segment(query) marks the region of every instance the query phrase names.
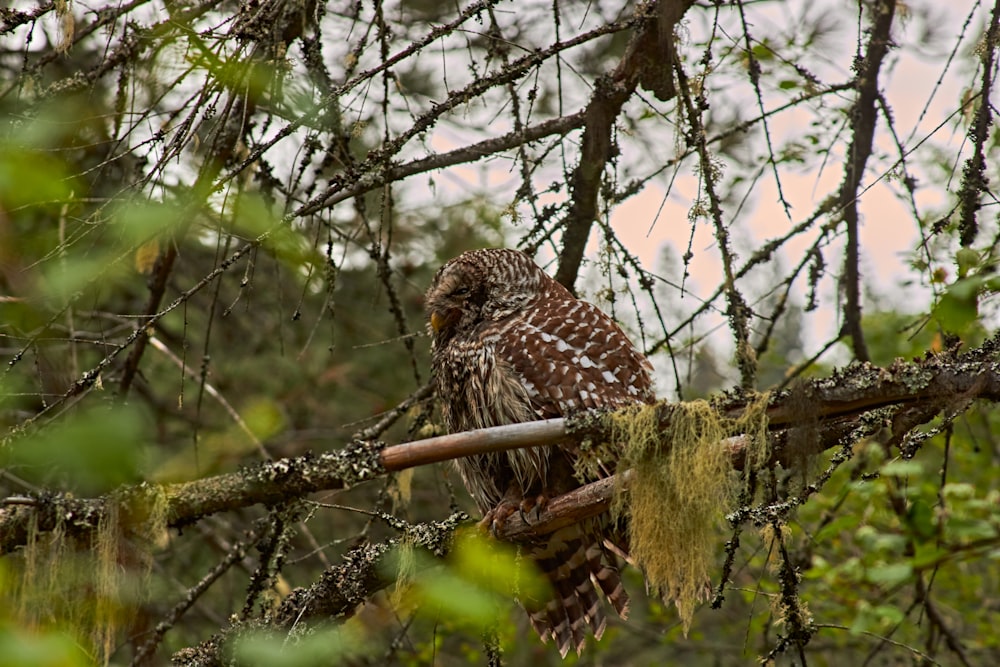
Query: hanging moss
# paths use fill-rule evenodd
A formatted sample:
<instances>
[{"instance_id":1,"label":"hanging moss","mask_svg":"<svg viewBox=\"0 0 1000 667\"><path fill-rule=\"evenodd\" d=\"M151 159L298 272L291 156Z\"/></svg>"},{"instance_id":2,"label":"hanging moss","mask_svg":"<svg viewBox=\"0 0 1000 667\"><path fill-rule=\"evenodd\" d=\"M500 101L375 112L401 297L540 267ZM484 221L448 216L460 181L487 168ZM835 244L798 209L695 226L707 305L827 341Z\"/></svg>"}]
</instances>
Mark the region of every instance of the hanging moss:
<instances>
[{"instance_id":1,"label":"hanging moss","mask_svg":"<svg viewBox=\"0 0 1000 667\"><path fill-rule=\"evenodd\" d=\"M767 396L759 396L738 419L723 418L708 402L700 401L662 406L643 406L630 412L611 414L611 441L622 452L617 468L634 470L626 493L617 492L612 508L615 516L628 516L630 554L645 573L648 586L666 599L674 601L685 629L689 628L696 604L710 592L709 575L716 556L725 514L733 508L741 483L732 466L734 446L745 448L746 470L751 470L767 459L766 414Z\"/></svg>"},{"instance_id":2,"label":"hanging moss","mask_svg":"<svg viewBox=\"0 0 1000 667\"><path fill-rule=\"evenodd\" d=\"M396 558L395 565L397 569L395 573L395 582L390 595L390 602L394 608L406 608L406 597L415 578L417 570L416 550L412 536L404 534L396 546Z\"/></svg>"},{"instance_id":3,"label":"hanging moss","mask_svg":"<svg viewBox=\"0 0 1000 667\"><path fill-rule=\"evenodd\" d=\"M149 589L148 579L152 562L151 551L166 535L168 499L161 486L143 485L130 490L127 495L114 494L108 498L95 531L84 537L76 537L62 521L50 533L40 533L33 518L29 523L28 538L20 560L20 578L14 594L20 618L29 626L74 629L78 632L77 640L95 656L95 664L105 664L119 642L118 631L133 620L135 607L141 603ZM60 503L59 498L49 498L48 502Z\"/></svg>"},{"instance_id":4,"label":"hanging moss","mask_svg":"<svg viewBox=\"0 0 1000 667\"><path fill-rule=\"evenodd\" d=\"M798 594L800 576L791 563L784 545L791 538L791 528L787 525L766 524L760 528L761 539L767 546L767 567L777 578L780 588L780 594L770 597L770 608L775 625L785 625L788 636L808 639L815 631L813 616L806 603Z\"/></svg>"}]
</instances>

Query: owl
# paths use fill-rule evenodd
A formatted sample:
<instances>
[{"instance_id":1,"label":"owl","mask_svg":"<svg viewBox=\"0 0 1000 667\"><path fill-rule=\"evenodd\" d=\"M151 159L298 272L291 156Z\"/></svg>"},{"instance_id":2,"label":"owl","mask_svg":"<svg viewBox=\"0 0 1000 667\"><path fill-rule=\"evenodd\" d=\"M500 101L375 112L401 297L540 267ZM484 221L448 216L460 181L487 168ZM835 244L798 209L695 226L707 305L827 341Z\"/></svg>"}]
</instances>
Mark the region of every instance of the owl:
<instances>
[{"instance_id":1,"label":"owl","mask_svg":"<svg viewBox=\"0 0 1000 667\"><path fill-rule=\"evenodd\" d=\"M446 427L453 432L566 416L583 409L622 407L654 401L650 365L613 320L592 304L578 299L538 267L526 254L509 248L469 251L445 263L437 273L425 299L432 342L433 373ZM525 552L551 583L552 600L521 599L532 625L544 641L554 640L563 657L572 648L581 653L588 628L598 640L607 626L601 595L625 619L629 599L620 581L614 554L626 551L619 531L614 530L605 516L560 529L536 543L528 545ZM529 512L552 498L582 485L574 473L575 450L568 446L545 446L466 457L456 461L464 483L488 523L501 523L515 511Z\"/></svg>"}]
</instances>

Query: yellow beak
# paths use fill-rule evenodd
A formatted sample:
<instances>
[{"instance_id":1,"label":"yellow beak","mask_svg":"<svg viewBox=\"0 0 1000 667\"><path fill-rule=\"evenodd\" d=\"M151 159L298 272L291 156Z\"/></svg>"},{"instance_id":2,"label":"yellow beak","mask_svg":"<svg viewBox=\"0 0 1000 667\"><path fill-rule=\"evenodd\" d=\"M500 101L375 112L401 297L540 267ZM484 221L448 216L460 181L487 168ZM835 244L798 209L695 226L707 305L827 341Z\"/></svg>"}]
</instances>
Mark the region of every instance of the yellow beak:
<instances>
[{"instance_id":1,"label":"yellow beak","mask_svg":"<svg viewBox=\"0 0 1000 667\"><path fill-rule=\"evenodd\" d=\"M446 319L443 315L436 311L431 313L430 319L430 323L433 330L437 332L446 325Z\"/></svg>"}]
</instances>

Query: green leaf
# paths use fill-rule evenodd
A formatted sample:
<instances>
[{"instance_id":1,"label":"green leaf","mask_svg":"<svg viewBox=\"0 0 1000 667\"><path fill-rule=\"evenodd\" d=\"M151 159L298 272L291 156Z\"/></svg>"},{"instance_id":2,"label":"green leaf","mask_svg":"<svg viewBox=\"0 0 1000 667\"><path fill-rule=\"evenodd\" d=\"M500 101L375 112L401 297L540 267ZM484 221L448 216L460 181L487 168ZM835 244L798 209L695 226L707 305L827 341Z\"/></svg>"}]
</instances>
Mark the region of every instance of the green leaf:
<instances>
[{"instance_id":1,"label":"green leaf","mask_svg":"<svg viewBox=\"0 0 1000 667\"><path fill-rule=\"evenodd\" d=\"M849 628L850 634L860 634L869 630L877 621L871 610L871 606L864 600L859 600L858 605L857 612Z\"/></svg>"},{"instance_id":2,"label":"green leaf","mask_svg":"<svg viewBox=\"0 0 1000 667\"><path fill-rule=\"evenodd\" d=\"M976 493L976 489L972 484L966 483L946 483L941 489L942 497L946 500L967 500L975 497Z\"/></svg>"},{"instance_id":3,"label":"green leaf","mask_svg":"<svg viewBox=\"0 0 1000 667\"><path fill-rule=\"evenodd\" d=\"M923 474L924 470L923 466L920 462L913 460L905 460L900 459L891 461L882 466L881 471L882 475L899 477L910 476L919 476Z\"/></svg>"},{"instance_id":4,"label":"green leaf","mask_svg":"<svg viewBox=\"0 0 1000 667\"><path fill-rule=\"evenodd\" d=\"M131 245L145 242L162 233L169 232L181 224L183 220L181 216L182 212L178 207L156 202L140 202L130 201L117 209L115 213L115 222L118 226L124 240Z\"/></svg>"},{"instance_id":5,"label":"green leaf","mask_svg":"<svg viewBox=\"0 0 1000 667\"><path fill-rule=\"evenodd\" d=\"M858 557L849 557L840 562L831 569L831 574L840 577L851 580L858 579L862 573L862 567Z\"/></svg>"},{"instance_id":6,"label":"green leaf","mask_svg":"<svg viewBox=\"0 0 1000 667\"><path fill-rule=\"evenodd\" d=\"M129 407L97 407L68 417L37 434L15 441L2 458L4 466L11 468L19 476L42 486L49 486L55 481L66 484L80 495L97 495L125 483L138 481L147 428L145 421L137 409Z\"/></svg>"},{"instance_id":7,"label":"green leaf","mask_svg":"<svg viewBox=\"0 0 1000 667\"><path fill-rule=\"evenodd\" d=\"M874 551L881 553L898 554L902 554L909 541L907 537L903 535L890 532L882 532L875 535L871 542L870 548Z\"/></svg>"},{"instance_id":8,"label":"green leaf","mask_svg":"<svg viewBox=\"0 0 1000 667\"><path fill-rule=\"evenodd\" d=\"M508 596L516 594L538 596L547 590L548 584L528 560L519 559L516 552L509 545L486 537L479 530L469 530L461 534L452 553L451 562L455 572L466 580L484 589Z\"/></svg>"},{"instance_id":9,"label":"green leaf","mask_svg":"<svg viewBox=\"0 0 1000 667\"><path fill-rule=\"evenodd\" d=\"M44 632L0 625L0 667L23 667L27 665L34 667L82 667L92 663L74 639L67 635L57 632Z\"/></svg>"},{"instance_id":10,"label":"green leaf","mask_svg":"<svg viewBox=\"0 0 1000 667\"><path fill-rule=\"evenodd\" d=\"M945 531L949 538L956 541L971 541L996 539L1000 532L989 519L982 520L956 516L952 516L945 524Z\"/></svg>"},{"instance_id":11,"label":"green leaf","mask_svg":"<svg viewBox=\"0 0 1000 667\"><path fill-rule=\"evenodd\" d=\"M826 577L832 570L830 562L815 552L812 556L810 567L803 572L803 579L810 580L820 579Z\"/></svg>"},{"instance_id":12,"label":"green leaf","mask_svg":"<svg viewBox=\"0 0 1000 667\"><path fill-rule=\"evenodd\" d=\"M905 613L900 608L889 605L876 605L872 610L874 616L878 617L881 623L885 625L894 626L902 622L905 618Z\"/></svg>"},{"instance_id":13,"label":"green leaf","mask_svg":"<svg viewBox=\"0 0 1000 667\"><path fill-rule=\"evenodd\" d=\"M959 333L964 331L978 319L978 301L975 290L969 291L970 279L964 279L955 283L943 294L934 308L932 314L946 330Z\"/></svg>"},{"instance_id":14,"label":"green leaf","mask_svg":"<svg viewBox=\"0 0 1000 667\"><path fill-rule=\"evenodd\" d=\"M968 300L975 299L987 280L986 276L977 275L955 281L948 287L947 292L952 294L959 299Z\"/></svg>"},{"instance_id":15,"label":"green leaf","mask_svg":"<svg viewBox=\"0 0 1000 667\"><path fill-rule=\"evenodd\" d=\"M934 543L924 543L917 546L915 555L910 560L914 569L921 570L938 563L950 554L949 550Z\"/></svg>"},{"instance_id":16,"label":"green leaf","mask_svg":"<svg viewBox=\"0 0 1000 667\"><path fill-rule=\"evenodd\" d=\"M334 664L351 664L351 658L362 656L372 650L364 642L361 630L349 621L344 627L326 628L305 634L296 635L294 640L289 635L269 636L264 633L239 637L234 643L233 649L235 664L266 667L277 665L284 667L324 667Z\"/></svg>"},{"instance_id":17,"label":"green leaf","mask_svg":"<svg viewBox=\"0 0 1000 667\"><path fill-rule=\"evenodd\" d=\"M105 286L119 281L127 275L125 263L115 262L117 253L106 250L95 249L92 255L86 257L72 256L64 262L47 262L41 271L43 277L39 285L40 293L48 298L55 298L60 304L88 286L98 284Z\"/></svg>"},{"instance_id":18,"label":"green leaf","mask_svg":"<svg viewBox=\"0 0 1000 667\"><path fill-rule=\"evenodd\" d=\"M857 612L849 629L852 634L859 634L863 632L879 632L898 625L905 619L905 614L900 608L890 605L879 605L873 606L863 599L858 602Z\"/></svg>"},{"instance_id":19,"label":"green leaf","mask_svg":"<svg viewBox=\"0 0 1000 667\"><path fill-rule=\"evenodd\" d=\"M933 538L936 534L937 530L933 508L924 500L920 498L913 500L907 512L907 522L910 527L912 532L922 540L928 540Z\"/></svg>"},{"instance_id":20,"label":"green leaf","mask_svg":"<svg viewBox=\"0 0 1000 667\"><path fill-rule=\"evenodd\" d=\"M4 201L6 206L13 209L46 203L55 203L66 199L70 196L71 190L65 165L49 155L26 148L11 145L7 142L0 142L0 200Z\"/></svg>"},{"instance_id":21,"label":"green leaf","mask_svg":"<svg viewBox=\"0 0 1000 667\"><path fill-rule=\"evenodd\" d=\"M498 596L480 587L471 586L468 581L445 568L437 571L432 571L421 577L415 586L414 591L423 602L432 604L446 617L458 619L479 627L487 627L496 621L500 608Z\"/></svg>"},{"instance_id":22,"label":"green leaf","mask_svg":"<svg viewBox=\"0 0 1000 667\"><path fill-rule=\"evenodd\" d=\"M855 539L861 545L870 547L878 535L878 531L871 525L866 524L859 527L855 532Z\"/></svg>"},{"instance_id":23,"label":"green leaf","mask_svg":"<svg viewBox=\"0 0 1000 667\"><path fill-rule=\"evenodd\" d=\"M975 268L979 264L980 258L979 253L971 248L961 248L956 254L956 261L958 268L958 274L960 278L965 278L971 269Z\"/></svg>"},{"instance_id":24,"label":"green leaf","mask_svg":"<svg viewBox=\"0 0 1000 667\"><path fill-rule=\"evenodd\" d=\"M852 532L856 528L860 521L860 517L852 514L847 514L838 517L831 521L817 532L814 536L814 541L818 543L824 542L842 533Z\"/></svg>"},{"instance_id":25,"label":"green leaf","mask_svg":"<svg viewBox=\"0 0 1000 667\"><path fill-rule=\"evenodd\" d=\"M913 568L911 563L907 562L903 562L872 567L866 571L866 579L870 582L874 584L886 587L893 587L910 579L913 574Z\"/></svg>"},{"instance_id":26,"label":"green leaf","mask_svg":"<svg viewBox=\"0 0 1000 667\"><path fill-rule=\"evenodd\" d=\"M266 440L285 428L286 421L279 404L269 398L257 398L244 407L242 411L245 424L258 440Z\"/></svg>"},{"instance_id":27,"label":"green leaf","mask_svg":"<svg viewBox=\"0 0 1000 667\"><path fill-rule=\"evenodd\" d=\"M774 59L774 51L765 43L757 43L752 48L752 52L755 58L759 61L769 61Z\"/></svg>"},{"instance_id":28,"label":"green leaf","mask_svg":"<svg viewBox=\"0 0 1000 667\"><path fill-rule=\"evenodd\" d=\"M445 564L441 566L422 550L398 549L396 562L386 562L385 575L395 578L397 572L420 572L409 587L396 591L402 593L402 599L414 600L421 605L429 605L444 616L474 627L478 630L495 623L501 610L508 609L511 598L537 599L547 586L530 562L519 558L510 545L486 538L478 529L469 529L456 534L456 543Z\"/></svg>"}]
</instances>

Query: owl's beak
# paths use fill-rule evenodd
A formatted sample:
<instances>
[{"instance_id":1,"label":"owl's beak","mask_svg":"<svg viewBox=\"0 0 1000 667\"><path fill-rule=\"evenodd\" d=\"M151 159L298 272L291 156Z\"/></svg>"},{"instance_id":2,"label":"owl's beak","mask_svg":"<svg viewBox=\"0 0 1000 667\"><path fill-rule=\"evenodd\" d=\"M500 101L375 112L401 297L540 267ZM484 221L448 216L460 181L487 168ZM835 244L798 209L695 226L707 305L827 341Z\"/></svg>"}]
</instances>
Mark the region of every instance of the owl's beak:
<instances>
[{"instance_id":1,"label":"owl's beak","mask_svg":"<svg viewBox=\"0 0 1000 667\"><path fill-rule=\"evenodd\" d=\"M430 324L435 333L437 333L453 324L457 318L458 311L454 309L442 312L436 310L431 312L430 317Z\"/></svg>"}]
</instances>

